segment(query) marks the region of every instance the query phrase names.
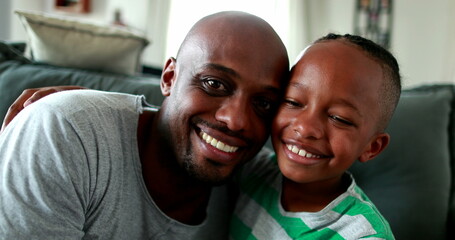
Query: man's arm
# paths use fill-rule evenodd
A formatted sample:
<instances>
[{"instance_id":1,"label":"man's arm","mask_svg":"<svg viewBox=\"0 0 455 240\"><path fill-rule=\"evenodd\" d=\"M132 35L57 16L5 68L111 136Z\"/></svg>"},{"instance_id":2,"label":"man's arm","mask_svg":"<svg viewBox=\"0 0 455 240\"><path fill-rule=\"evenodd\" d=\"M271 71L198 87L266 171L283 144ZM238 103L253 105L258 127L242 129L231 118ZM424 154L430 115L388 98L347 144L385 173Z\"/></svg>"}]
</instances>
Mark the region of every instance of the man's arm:
<instances>
[{"instance_id":1,"label":"man's arm","mask_svg":"<svg viewBox=\"0 0 455 240\"><path fill-rule=\"evenodd\" d=\"M52 87L48 87L28 89L24 90L21 95L17 98L9 108L7 114L6 114L2 125L0 131L1 134L6 127L17 114L30 104L50 94L62 91L80 89L84 89L84 87L76 86L54 86Z\"/></svg>"},{"instance_id":2,"label":"man's arm","mask_svg":"<svg viewBox=\"0 0 455 240\"><path fill-rule=\"evenodd\" d=\"M87 162L82 154L84 150L76 133L69 122L62 118L56 110L44 104L37 104L26 109L21 115L0 137L0 239L81 239L84 235L83 229L89 194L89 180Z\"/></svg>"}]
</instances>

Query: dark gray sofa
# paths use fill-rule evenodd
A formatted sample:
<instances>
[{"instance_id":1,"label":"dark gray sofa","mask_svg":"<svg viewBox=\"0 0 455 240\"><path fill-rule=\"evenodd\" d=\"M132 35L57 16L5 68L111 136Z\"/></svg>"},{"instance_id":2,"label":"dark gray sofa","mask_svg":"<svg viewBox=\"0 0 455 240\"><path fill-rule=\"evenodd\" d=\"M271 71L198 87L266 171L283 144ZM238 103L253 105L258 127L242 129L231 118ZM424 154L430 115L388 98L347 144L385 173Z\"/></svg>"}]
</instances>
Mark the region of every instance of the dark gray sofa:
<instances>
[{"instance_id":1,"label":"dark gray sofa","mask_svg":"<svg viewBox=\"0 0 455 240\"><path fill-rule=\"evenodd\" d=\"M390 223L397 239L424 240L454 239L455 219L454 214L455 204L453 187L455 174L453 165L455 161L454 118L455 89L453 85L433 85L404 90L395 115L388 130L392 137L391 143L384 153L376 159L365 164L355 164L351 169L358 183L377 206ZM35 63L23 57L19 51L4 43L0 43L0 119L2 119L13 100L26 88L56 85L79 85L94 89L122 92L145 95L148 102L159 105L162 101L159 85L159 77L129 76L64 68Z\"/></svg>"}]
</instances>

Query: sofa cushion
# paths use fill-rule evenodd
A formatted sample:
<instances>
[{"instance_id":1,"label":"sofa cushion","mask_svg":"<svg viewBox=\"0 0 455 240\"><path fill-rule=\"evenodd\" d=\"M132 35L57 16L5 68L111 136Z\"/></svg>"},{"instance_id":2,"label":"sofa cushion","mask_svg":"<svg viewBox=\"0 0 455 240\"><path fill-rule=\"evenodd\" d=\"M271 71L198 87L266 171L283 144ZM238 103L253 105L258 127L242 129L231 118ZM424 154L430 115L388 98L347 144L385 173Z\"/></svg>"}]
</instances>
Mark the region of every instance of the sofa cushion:
<instances>
[{"instance_id":1,"label":"sofa cushion","mask_svg":"<svg viewBox=\"0 0 455 240\"><path fill-rule=\"evenodd\" d=\"M375 204L389 222L397 239L445 239L447 230L447 218L451 196L451 164L449 144L449 129L453 92L451 86L432 86L404 91L394 116L387 130L391 136L391 143L377 158L367 163L355 163L351 169L357 182Z\"/></svg>"},{"instance_id":2,"label":"sofa cushion","mask_svg":"<svg viewBox=\"0 0 455 240\"><path fill-rule=\"evenodd\" d=\"M162 96L159 83L159 78L150 76L130 76L119 74L115 74L68 68L59 67L36 63L32 62L25 58L16 50L6 43L0 42L0 119L3 120L8 108L21 93L24 89L48 86L67 85L77 85L89 88L94 89L144 95L150 104L160 105L164 97Z\"/></svg>"},{"instance_id":3,"label":"sofa cushion","mask_svg":"<svg viewBox=\"0 0 455 240\"><path fill-rule=\"evenodd\" d=\"M133 74L137 72L140 66L140 57L143 50L148 43L145 38L126 29L109 26L105 26L83 23L65 18L65 19L47 15L21 11L16 11L22 21L29 38L29 44L32 54L33 60L59 66L96 70L116 73Z\"/></svg>"}]
</instances>

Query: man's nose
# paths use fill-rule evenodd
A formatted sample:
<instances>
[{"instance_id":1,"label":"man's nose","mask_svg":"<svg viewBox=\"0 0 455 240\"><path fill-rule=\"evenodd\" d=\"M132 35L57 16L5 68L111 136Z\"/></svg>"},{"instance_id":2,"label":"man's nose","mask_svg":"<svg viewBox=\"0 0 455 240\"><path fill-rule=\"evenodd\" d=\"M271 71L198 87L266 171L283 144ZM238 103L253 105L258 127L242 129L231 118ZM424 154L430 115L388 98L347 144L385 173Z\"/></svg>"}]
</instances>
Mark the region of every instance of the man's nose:
<instances>
[{"instance_id":1,"label":"man's nose","mask_svg":"<svg viewBox=\"0 0 455 240\"><path fill-rule=\"evenodd\" d=\"M249 128L254 114L253 109L251 109L251 105L245 97L236 97L232 96L224 101L221 106L217 111L215 117L219 121L225 123L228 128L233 131L243 131Z\"/></svg>"}]
</instances>

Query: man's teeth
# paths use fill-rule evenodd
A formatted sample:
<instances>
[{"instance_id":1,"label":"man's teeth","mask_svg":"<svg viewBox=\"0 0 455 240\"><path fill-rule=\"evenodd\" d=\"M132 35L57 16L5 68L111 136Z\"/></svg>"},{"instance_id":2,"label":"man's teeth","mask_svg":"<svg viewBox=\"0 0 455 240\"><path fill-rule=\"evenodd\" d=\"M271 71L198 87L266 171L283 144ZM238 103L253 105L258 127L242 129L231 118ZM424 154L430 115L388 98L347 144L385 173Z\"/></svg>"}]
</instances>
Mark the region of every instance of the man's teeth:
<instances>
[{"instance_id":1,"label":"man's teeth","mask_svg":"<svg viewBox=\"0 0 455 240\"><path fill-rule=\"evenodd\" d=\"M303 149L300 149L293 145L286 145L288 149L294 153L295 153L301 156L309 158L320 158L321 156L313 154L312 154L308 152Z\"/></svg>"},{"instance_id":2,"label":"man's teeth","mask_svg":"<svg viewBox=\"0 0 455 240\"><path fill-rule=\"evenodd\" d=\"M224 143L212 137L204 132L201 131L200 135L203 140L207 143L220 150L225 152L229 152L229 153L237 151L238 147L231 146Z\"/></svg>"}]
</instances>

